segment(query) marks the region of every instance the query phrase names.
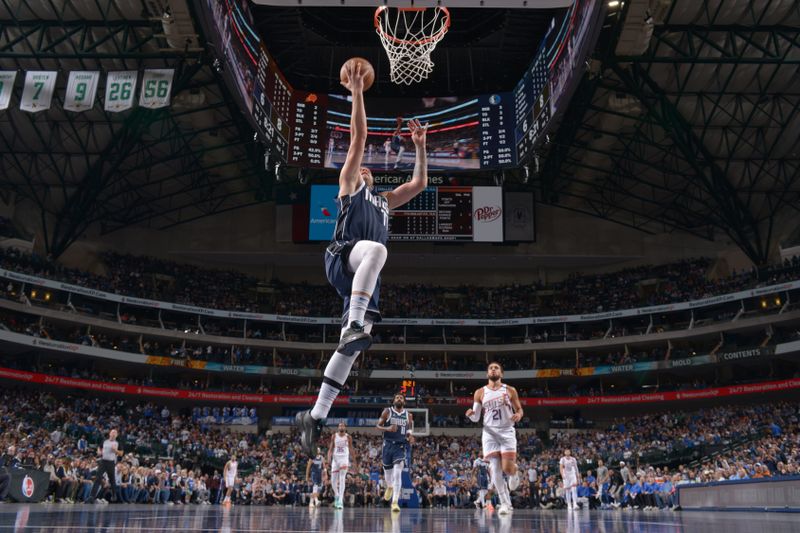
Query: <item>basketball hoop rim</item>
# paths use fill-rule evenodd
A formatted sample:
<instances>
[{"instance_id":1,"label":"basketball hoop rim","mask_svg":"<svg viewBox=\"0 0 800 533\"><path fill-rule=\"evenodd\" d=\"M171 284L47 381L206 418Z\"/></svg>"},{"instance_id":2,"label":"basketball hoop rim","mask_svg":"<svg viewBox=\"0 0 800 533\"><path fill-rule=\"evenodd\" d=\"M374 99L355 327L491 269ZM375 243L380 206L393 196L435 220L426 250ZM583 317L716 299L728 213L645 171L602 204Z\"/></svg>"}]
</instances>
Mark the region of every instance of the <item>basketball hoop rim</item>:
<instances>
[{"instance_id":1,"label":"basketball hoop rim","mask_svg":"<svg viewBox=\"0 0 800 533\"><path fill-rule=\"evenodd\" d=\"M383 11L390 8L386 5L377 7L374 17L374 25L378 34L396 44L409 45L421 45L440 40L445 35L449 29L450 23L450 14L448 8L443 6L437 6L430 9L437 9L444 11L444 25L439 31L427 38L422 40L412 40L400 39L387 33L383 30L379 21L379 17ZM425 7L397 7L397 11L415 11L419 12L429 9Z\"/></svg>"}]
</instances>

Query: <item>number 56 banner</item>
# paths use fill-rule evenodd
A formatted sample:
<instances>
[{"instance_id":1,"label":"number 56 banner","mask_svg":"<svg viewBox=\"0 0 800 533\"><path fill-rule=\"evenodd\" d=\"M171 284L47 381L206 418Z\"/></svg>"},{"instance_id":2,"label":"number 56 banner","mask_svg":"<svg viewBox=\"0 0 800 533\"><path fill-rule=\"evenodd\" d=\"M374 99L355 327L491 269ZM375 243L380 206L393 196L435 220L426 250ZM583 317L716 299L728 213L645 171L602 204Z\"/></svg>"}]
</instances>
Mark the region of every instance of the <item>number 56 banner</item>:
<instances>
[{"instance_id":1,"label":"number 56 banner","mask_svg":"<svg viewBox=\"0 0 800 533\"><path fill-rule=\"evenodd\" d=\"M139 104L142 107L153 109L158 108L165 107L170 104L170 96L173 77L174 69L147 69L144 72Z\"/></svg>"},{"instance_id":2,"label":"number 56 banner","mask_svg":"<svg viewBox=\"0 0 800 533\"><path fill-rule=\"evenodd\" d=\"M100 75L98 71L72 71L69 76L63 108L68 111L79 112L85 111L93 107Z\"/></svg>"},{"instance_id":3,"label":"number 56 banner","mask_svg":"<svg viewBox=\"0 0 800 533\"><path fill-rule=\"evenodd\" d=\"M134 91L138 76L138 71L117 71L115 72L109 72L106 81L105 104L105 110L111 112L120 112L129 109L133 106L134 96Z\"/></svg>"}]
</instances>

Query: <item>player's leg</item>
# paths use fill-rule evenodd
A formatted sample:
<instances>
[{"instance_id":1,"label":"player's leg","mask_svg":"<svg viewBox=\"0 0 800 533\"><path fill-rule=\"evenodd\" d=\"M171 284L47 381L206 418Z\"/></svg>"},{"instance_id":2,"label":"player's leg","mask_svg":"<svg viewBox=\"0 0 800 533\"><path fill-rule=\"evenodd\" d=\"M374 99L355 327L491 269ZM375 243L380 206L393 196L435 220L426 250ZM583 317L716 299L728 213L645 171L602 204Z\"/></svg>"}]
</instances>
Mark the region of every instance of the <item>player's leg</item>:
<instances>
[{"instance_id":1,"label":"player's leg","mask_svg":"<svg viewBox=\"0 0 800 533\"><path fill-rule=\"evenodd\" d=\"M318 396L314 406L310 412L311 417L316 421L326 418L336 398L343 387L355 361L360 352L355 352L353 355L349 356L337 350L332 356L325 368L323 380ZM372 328L372 323L368 321L363 329L368 335Z\"/></svg>"},{"instance_id":2,"label":"player's leg","mask_svg":"<svg viewBox=\"0 0 800 533\"><path fill-rule=\"evenodd\" d=\"M365 350L371 345L372 339L368 332L364 330L365 317L378 283L378 278L387 258L387 249L383 244L373 241L363 240L355 243L347 256L347 264L349 271L353 273L347 318L348 324L346 328L342 333L340 343L337 351L347 355L352 355L356 352Z\"/></svg>"},{"instance_id":3,"label":"player's leg","mask_svg":"<svg viewBox=\"0 0 800 533\"><path fill-rule=\"evenodd\" d=\"M340 509L343 505L343 499L345 495L346 477L347 475L348 465L342 465L339 470L338 485L338 491L339 503Z\"/></svg>"},{"instance_id":4,"label":"player's leg","mask_svg":"<svg viewBox=\"0 0 800 533\"><path fill-rule=\"evenodd\" d=\"M501 463L503 472L507 477L508 486L510 491L516 490L519 486L520 482L517 465L516 456L517 444L515 428L511 427L498 432L501 446Z\"/></svg>"},{"instance_id":5,"label":"player's leg","mask_svg":"<svg viewBox=\"0 0 800 533\"><path fill-rule=\"evenodd\" d=\"M392 479L393 483L392 504L392 511L396 512L400 510L399 505L399 500L402 493L402 474L404 466L404 458L401 458L395 461L393 465L393 472Z\"/></svg>"},{"instance_id":6,"label":"player's leg","mask_svg":"<svg viewBox=\"0 0 800 533\"><path fill-rule=\"evenodd\" d=\"M382 464L384 472L384 478L386 485L386 487L383 498L386 502L391 501L394 490L394 476L393 461L391 445L384 441L382 452Z\"/></svg>"},{"instance_id":7,"label":"player's leg","mask_svg":"<svg viewBox=\"0 0 800 533\"><path fill-rule=\"evenodd\" d=\"M343 465L339 471L339 503L341 504L344 499L344 491L347 484L347 471L350 467L350 463Z\"/></svg>"},{"instance_id":8,"label":"player's leg","mask_svg":"<svg viewBox=\"0 0 800 533\"><path fill-rule=\"evenodd\" d=\"M487 459L489 463L490 472L492 483L500 501L500 507L499 512L504 513L509 511L511 507L511 502L507 484L503 476L500 455L495 453Z\"/></svg>"},{"instance_id":9,"label":"player's leg","mask_svg":"<svg viewBox=\"0 0 800 533\"><path fill-rule=\"evenodd\" d=\"M339 471L336 462L334 462L331 470L331 474L330 481L332 490L334 494L335 501L338 501L339 497Z\"/></svg>"}]
</instances>

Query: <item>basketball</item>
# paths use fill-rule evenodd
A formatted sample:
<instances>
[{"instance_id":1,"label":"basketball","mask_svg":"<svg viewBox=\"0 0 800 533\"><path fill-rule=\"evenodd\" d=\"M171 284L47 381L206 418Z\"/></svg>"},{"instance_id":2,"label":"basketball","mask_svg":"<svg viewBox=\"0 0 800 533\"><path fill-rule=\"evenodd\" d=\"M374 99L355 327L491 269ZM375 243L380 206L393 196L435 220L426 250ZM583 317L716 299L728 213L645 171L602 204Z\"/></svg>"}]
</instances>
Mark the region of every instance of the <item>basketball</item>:
<instances>
[{"instance_id":1,"label":"basketball","mask_svg":"<svg viewBox=\"0 0 800 533\"><path fill-rule=\"evenodd\" d=\"M342 83L348 83L346 66L350 63L360 62L363 71L365 68L366 74L363 90L366 91L374 84L375 74L373 67L366 59L359 57L354 57L347 60L342 66L340 70L340 79Z\"/></svg>"}]
</instances>

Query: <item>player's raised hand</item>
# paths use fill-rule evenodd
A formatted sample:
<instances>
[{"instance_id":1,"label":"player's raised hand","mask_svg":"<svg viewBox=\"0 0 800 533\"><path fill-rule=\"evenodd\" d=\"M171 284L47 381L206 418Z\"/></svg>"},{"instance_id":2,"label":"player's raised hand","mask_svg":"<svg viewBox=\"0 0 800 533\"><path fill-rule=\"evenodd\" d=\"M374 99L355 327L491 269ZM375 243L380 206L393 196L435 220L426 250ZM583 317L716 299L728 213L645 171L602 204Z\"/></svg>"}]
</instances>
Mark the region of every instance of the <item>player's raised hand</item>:
<instances>
[{"instance_id":1,"label":"player's raised hand","mask_svg":"<svg viewBox=\"0 0 800 533\"><path fill-rule=\"evenodd\" d=\"M347 82L342 82L340 83L352 93L359 92L363 92L364 85L364 81L367 75L366 69L361 69L361 61L354 61L346 63L345 70L347 74Z\"/></svg>"},{"instance_id":2,"label":"player's raised hand","mask_svg":"<svg viewBox=\"0 0 800 533\"><path fill-rule=\"evenodd\" d=\"M471 418L475 414L474 410L470 408L470 409L467 410L465 414L467 416L465 417Z\"/></svg>"},{"instance_id":3,"label":"player's raised hand","mask_svg":"<svg viewBox=\"0 0 800 533\"><path fill-rule=\"evenodd\" d=\"M425 147L426 141L426 135L428 124L422 125L418 119L413 119L408 122L408 127L411 132L411 137L413 142L416 147L421 148Z\"/></svg>"}]
</instances>

